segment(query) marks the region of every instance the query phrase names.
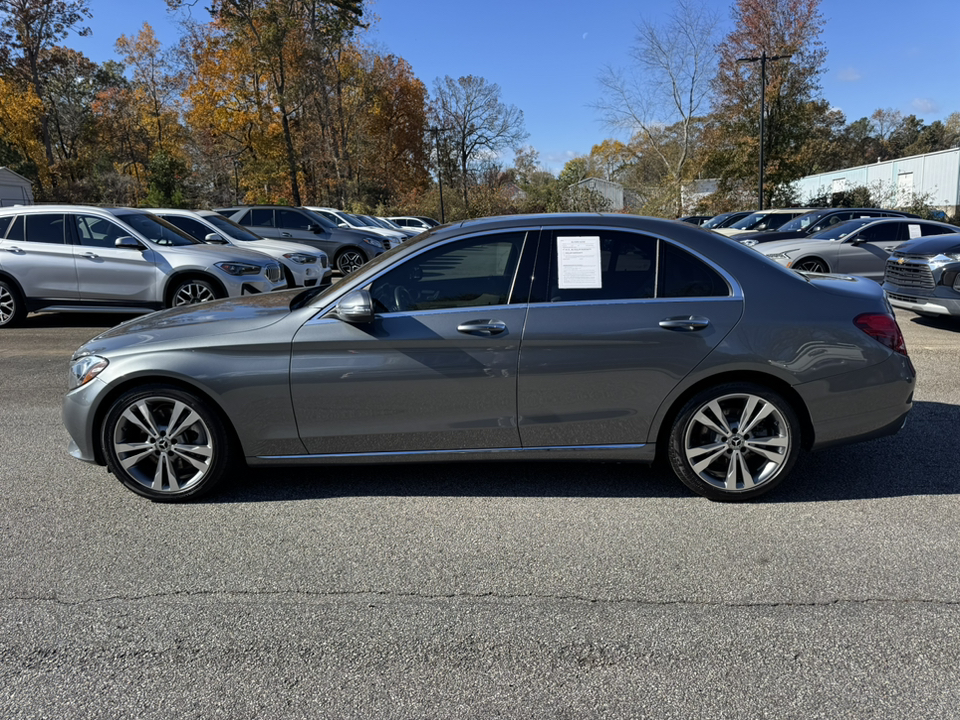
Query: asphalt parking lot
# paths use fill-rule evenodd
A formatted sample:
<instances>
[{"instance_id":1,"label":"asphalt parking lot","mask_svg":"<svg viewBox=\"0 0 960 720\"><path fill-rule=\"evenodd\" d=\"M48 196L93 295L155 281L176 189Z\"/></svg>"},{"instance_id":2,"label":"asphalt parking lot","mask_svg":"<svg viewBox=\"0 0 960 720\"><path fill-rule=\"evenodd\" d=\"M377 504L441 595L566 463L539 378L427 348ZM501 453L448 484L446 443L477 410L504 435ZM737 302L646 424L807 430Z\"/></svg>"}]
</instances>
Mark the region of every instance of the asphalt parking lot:
<instances>
[{"instance_id":1,"label":"asphalt parking lot","mask_svg":"<svg viewBox=\"0 0 960 720\"><path fill-rule=\"evenodd\" d=\"M832 718L956 718L960 697L960 321L929 321L904 311L898 317L919 376L914 411L899 435L803 457L788 485L754 504L722 505L689 494L667 471L626 464L485 464L248 471L215 496L193 505L156 505L130 493L102 469L71 460L59 415L71 350L119 318L87 315L37 315L27 327L0 331L0 713L1 718Z\"/></svg>"}]
</instances>

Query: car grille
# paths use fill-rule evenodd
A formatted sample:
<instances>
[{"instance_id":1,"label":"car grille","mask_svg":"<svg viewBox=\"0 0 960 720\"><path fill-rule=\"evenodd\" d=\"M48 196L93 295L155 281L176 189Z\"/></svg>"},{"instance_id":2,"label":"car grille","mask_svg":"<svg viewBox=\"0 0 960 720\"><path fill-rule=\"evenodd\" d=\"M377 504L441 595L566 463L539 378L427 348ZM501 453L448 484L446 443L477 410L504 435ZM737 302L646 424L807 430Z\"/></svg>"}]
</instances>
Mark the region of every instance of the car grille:
<instances>
[{"instance_id":1,"label":"car grille","mask_svg":"<svg viewBox=\"0 0 960 720\"><path fill-rule=\"evenodd\" d=\"M935 283L931 268L926 258L916 256L902 255L897 253L886 263L884 281L900 287L923 289L935 289Z\"/></svg>"},{"instance_id":2,"label":"car grille","mask_svg":"<svg viewBox=\"0 0 960 720\"><path fill-rule=\"evenodd\" d=\"M265 274L268 280L273 283L279 282L283 277L282 272L278 264L267 264L265 267Z\"/></svg>"}]
</instances>

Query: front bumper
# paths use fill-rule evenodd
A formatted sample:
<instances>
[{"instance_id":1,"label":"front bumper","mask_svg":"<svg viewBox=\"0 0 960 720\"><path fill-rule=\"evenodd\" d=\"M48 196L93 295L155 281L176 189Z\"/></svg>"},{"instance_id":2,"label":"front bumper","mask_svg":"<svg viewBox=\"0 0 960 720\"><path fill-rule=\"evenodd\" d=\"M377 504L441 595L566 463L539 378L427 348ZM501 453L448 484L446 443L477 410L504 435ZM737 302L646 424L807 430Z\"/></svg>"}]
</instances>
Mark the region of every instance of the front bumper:
<instances>
[{"instance_id":1,"label":"front bumper","mask_svg":"<svg viewBox=\"0 0 960 720\"><path fill-rule=\"evenodd\" d=\"M922 314L960 316L960 297L953 298L919 295L914 288L900 288L889 283L884 283L883 287L892 306Z\"/></svg>"}]
</instances>

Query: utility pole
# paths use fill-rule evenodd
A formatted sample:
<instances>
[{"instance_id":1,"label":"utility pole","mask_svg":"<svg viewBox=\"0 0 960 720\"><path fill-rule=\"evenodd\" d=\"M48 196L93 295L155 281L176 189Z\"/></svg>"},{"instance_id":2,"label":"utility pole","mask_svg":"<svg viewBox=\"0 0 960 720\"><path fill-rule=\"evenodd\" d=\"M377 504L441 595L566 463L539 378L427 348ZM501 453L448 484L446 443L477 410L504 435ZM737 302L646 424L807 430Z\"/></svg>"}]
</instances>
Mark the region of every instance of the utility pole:
<instances>
[{"instance_id":1,"label":"utility pole","mask_svg":"<svg viewBox=\"0 0 960 720\"><path fill-rule=\"evenodd\" d=\"M766 67L766 62L771 61L785 59L792 57L790 54L782 55L768 56L764 49L759 57L739 58L737 63L747 63L760 62L761 70L760 118L759 172L758 210L764 210L764 197L763 193L764 185L764 135L765 113Z\"/></svg>"}]
</instances>

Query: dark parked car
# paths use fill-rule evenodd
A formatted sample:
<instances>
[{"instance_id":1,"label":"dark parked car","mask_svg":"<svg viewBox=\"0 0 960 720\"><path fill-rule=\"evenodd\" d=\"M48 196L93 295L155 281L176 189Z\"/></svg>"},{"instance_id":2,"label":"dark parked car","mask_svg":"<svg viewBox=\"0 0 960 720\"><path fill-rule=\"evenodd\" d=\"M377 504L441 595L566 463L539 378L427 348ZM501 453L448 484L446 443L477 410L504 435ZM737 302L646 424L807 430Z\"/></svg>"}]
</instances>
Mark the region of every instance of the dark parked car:
<instances>
[{"instance_id":1,"label":"dark parked car","mask_svg":"<svg viewBox=\"0 0 960 720\"><path fill-rule=\"evenodd\" d=\"M886 264L883 286L893 306L909 310L925 316L960 316L960 234L944 234L937 237L915 239L898 246Z\"/></svg>"},{"instance_id":2,"label":"dark parked car","mask_svg":"<svg viewBox=\"0 0 960 720\"><path fill-rule=\"evenodd\" d=\"M700 226L704 224L708 220L713 216L707 215L693 215L691 216L685 216L677 218L679 222L684 222L690 224Z\"/></svg>"},{"instance_id":3,"label":"dark parked car","mask_svg":"<svg viewBox=\"0 0 960 720\"><path fill-rule=\"evenodd\" d=\"M778 229L759 233L748 233L742 238L736 235L732 236L747 245L755 245L761 243L812 236L824 231L835 225L852 220L885 217L895 217L918 218L915 214L893 210L885 210L870 208L832 208L816 210L794 218L783 225Z\"/></svg>"},{"instance_id":4,"label":"dark parked car","mask_svg":"<svg viewBox=\"0 0 960 720\"><path fill-rule=\"evenodd\" d=\"M254 206L239 206L215 210L219 213L263 237L292 241L312 246L324 251L332 261L332 265L344 275L348 274L385 251L384 239L375 234L353 229L341 228L320 215L306 208L298 207Z\"/></svg>"},{"instance_id":5,"label":"dark parked car","mask_svg":"<svg viewBox=\"0 0 960 720\"><path fill-rule=\"evenodd\" d=\"M736 211L723 213L716 215L704 222L701 226L706 229L718 229L727 227L744 218L752 214L752 211Z\"/></svg>"},{"instance_id":6,"label":"dark parked car","mask_svg":"<svg viewBox=\"0 0 960 720\"><path fill-rule=\"evenodd\" d=\"M107 465L121 482L140 495L165 501L192 498L230 477L231 463L244 460L251 465L300 465L502 459L652 461L661 454L688 488L713 499L737 500L755 497L775 487L788 476L801 451L896 433L911 407L915 376L899 329L880 286L865 280L790 272L738 243L684 223L625 215L529 215L475 220L438 227L389 251L330 288L290 291L167 311L120 325L89 341L74 354L63 414L75 458Z\"/></svg>"}]
</instances>

